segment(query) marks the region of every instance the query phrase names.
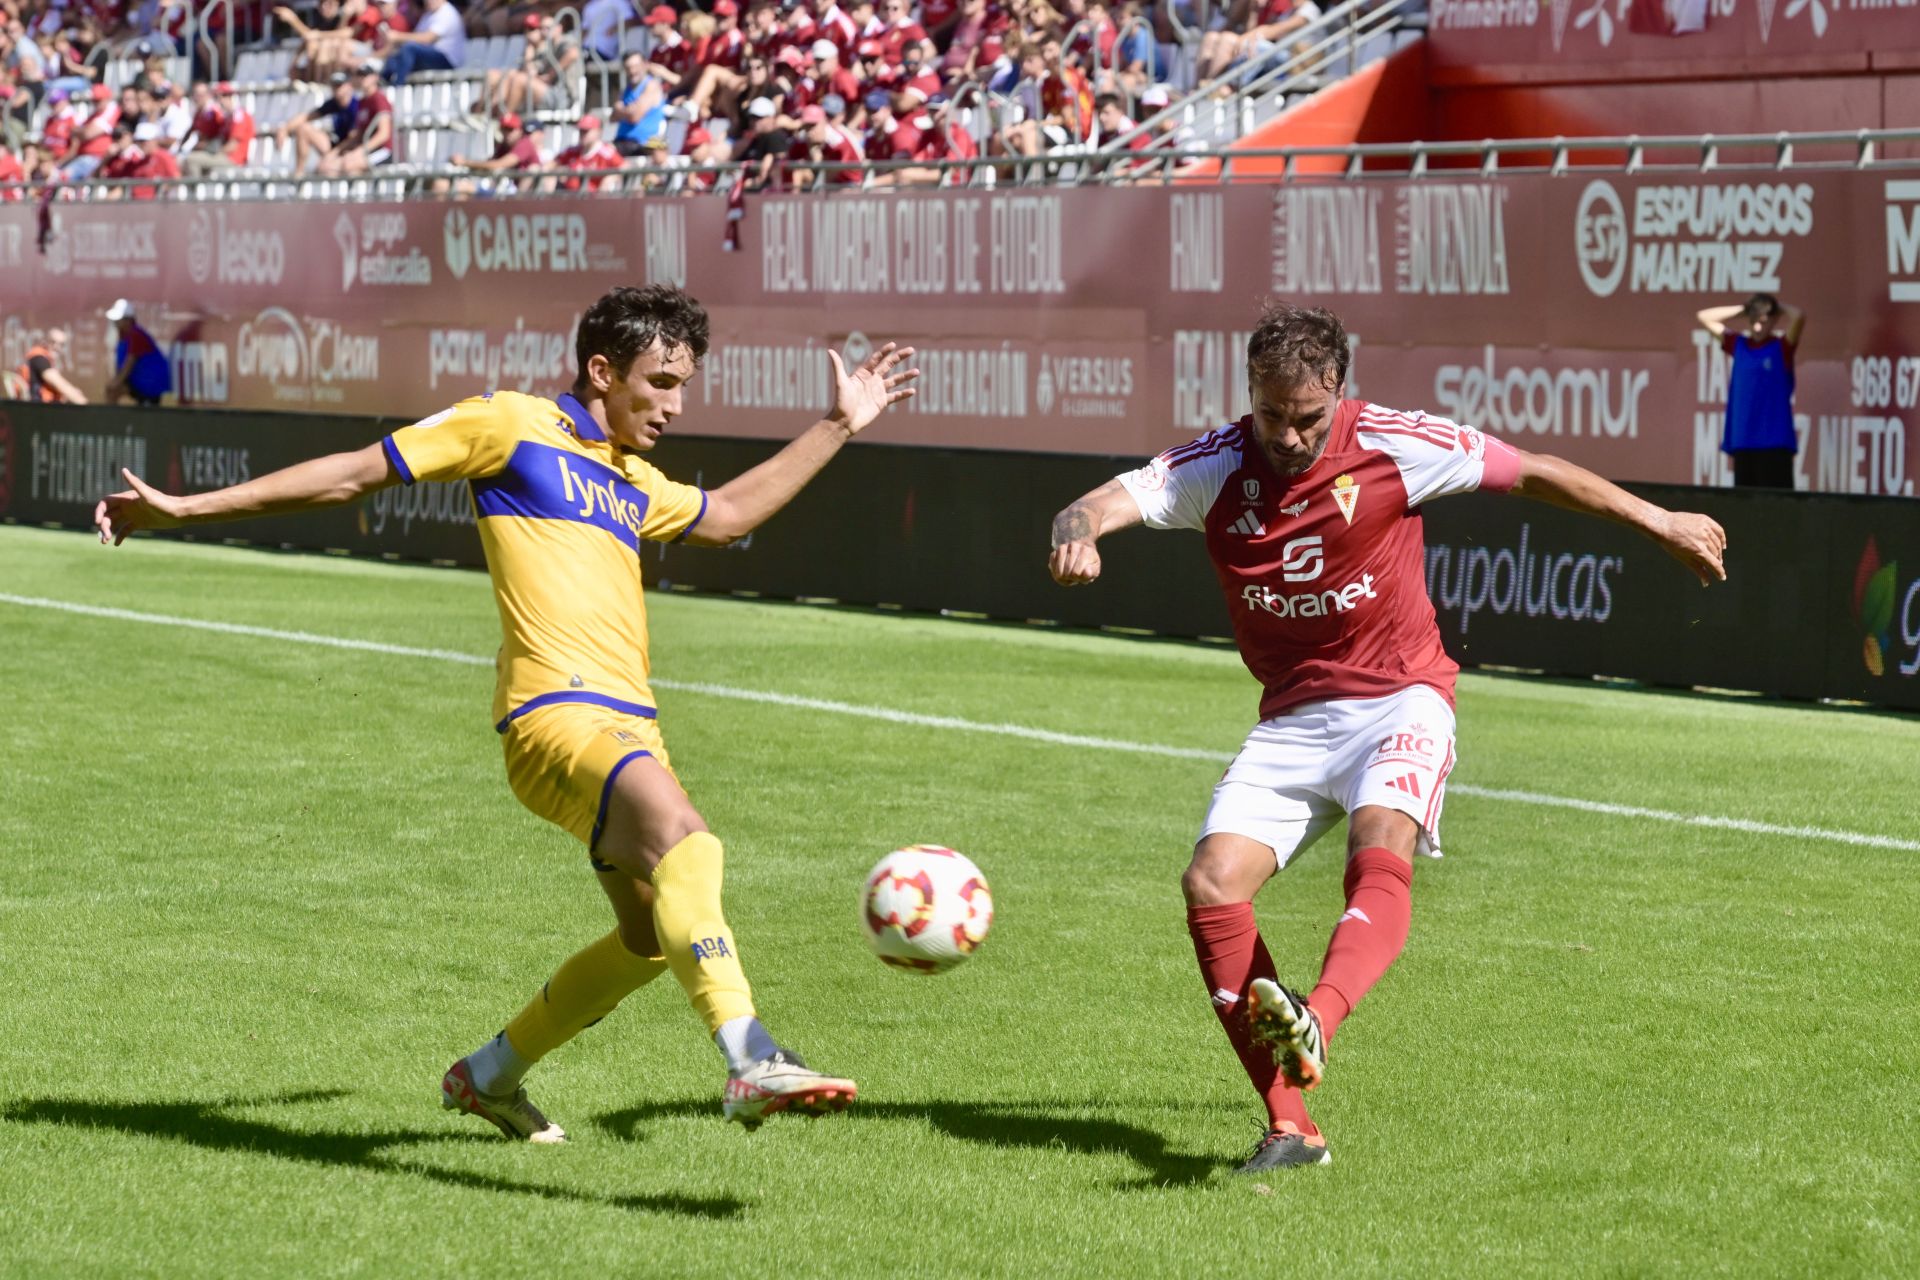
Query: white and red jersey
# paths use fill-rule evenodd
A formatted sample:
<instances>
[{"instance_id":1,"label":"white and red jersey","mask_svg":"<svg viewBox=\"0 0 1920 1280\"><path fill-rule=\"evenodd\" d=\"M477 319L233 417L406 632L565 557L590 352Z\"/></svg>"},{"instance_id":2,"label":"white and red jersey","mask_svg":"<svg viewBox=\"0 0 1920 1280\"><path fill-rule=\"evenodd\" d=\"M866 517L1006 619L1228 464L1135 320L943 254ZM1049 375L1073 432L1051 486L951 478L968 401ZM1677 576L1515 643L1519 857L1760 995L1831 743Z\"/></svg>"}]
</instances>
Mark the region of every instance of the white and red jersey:
<instances>
[{"instance_id":1,"label":"white and red jersey","mask_svg":"<svg viewBox=\"0 0 1920 1280\"><path fill-rule=\"evenodd\" d=\"M819 14L816 26L817 38L823 38L833 43L839 51L842 65L849 64L860 35L850 16L836 3L830 3L824 12Z\"/></svg>"},{"instance_id":2,"label":"white and red jersey","mask_svg":"<svg viewBox=\"0 0 1920 1280\"><path fill-rule=\"evenodd\" d=\"M748 45L745 35L737 27L715 34L706 44L700 58L702 65L717 65L732 71L739 71Z\"/></svg>"},{"instance_id":3,"label":"white and red jersey","mask_svg":"<svg viewBox=\"0 0 1920 1280\"><path fill-rule=\"evenodd\" d=\"M1150 527L1203 529L1207 549L1224 592L1241 658L1264 689L1259 716L1267 720L1303 703L1326 699L1380 697L1418 684L1434 688L1451 701L1458 666L1445 652L1426 586L1421 504L1434 497L1480 489L1510 490L1518 478L1519 454L1477 430L1419 412L1404 413L1356 400L1339 402L1322 457L1298 476L1276 472L1256 440L1251 417L1173 449L1120 478Z\"/></svg>"}]
</instances>

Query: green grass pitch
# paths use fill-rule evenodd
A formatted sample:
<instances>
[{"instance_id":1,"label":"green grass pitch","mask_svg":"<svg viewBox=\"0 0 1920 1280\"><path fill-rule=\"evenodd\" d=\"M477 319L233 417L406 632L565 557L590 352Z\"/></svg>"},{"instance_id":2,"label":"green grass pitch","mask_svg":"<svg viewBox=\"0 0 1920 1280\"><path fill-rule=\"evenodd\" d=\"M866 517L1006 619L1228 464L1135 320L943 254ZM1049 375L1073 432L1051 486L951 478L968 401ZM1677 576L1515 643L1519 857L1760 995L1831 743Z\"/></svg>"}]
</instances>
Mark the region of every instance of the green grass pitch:
<instances>
[{"instance_id":1,"label":"green grass pitch","mask_svg":"<svg viewBox=\"0 0 1920 1280\"><path fill-rule=\"evenodd\" d=\"M858 1077L862 1100L844 1117L777 1120L751 1136L719 1120L720 1061L669 979L654 985L538 1069L534 1095L574 1136L563 1149L520 1147L436 1106L439 1073L512 1014L562 957L610 925L578 846L518 807L503 782L484 667L0 604L0 851L0 1273L11 1275L1179 1276L1910 1275L1920 1254L1920 894L1920 720L1476 675L1460 683L1461 784L1895 837L1905 848L1713 829L1454 793L1446 811L1447 859L1419 866L1409 950L1344 1029L1314 1107L1335 1163L1249 1181L1231 1173L1259 1133L1257 1106L1214 1021L1183 926L1177 878L1219 765L662 690L663 725L682 778L729 850L727 904L766 1021L818 1065ZM654 658L660 677L1229 754L1254 716L1255 690L1231 653L1214 648L655 592ZM143 541L109 552L82 535L0 528L0 593L482 655L498 641L489 586L479 574ZM966 850L992 878L999 919L976 960L933 980L887 970L864 949L854 912L860 876L885 849L922 840ZM1340 904L1338 840L1330 837L1268 887L1258 910L1284 979L1310 981Z\"/></svg>"}]
</instances>

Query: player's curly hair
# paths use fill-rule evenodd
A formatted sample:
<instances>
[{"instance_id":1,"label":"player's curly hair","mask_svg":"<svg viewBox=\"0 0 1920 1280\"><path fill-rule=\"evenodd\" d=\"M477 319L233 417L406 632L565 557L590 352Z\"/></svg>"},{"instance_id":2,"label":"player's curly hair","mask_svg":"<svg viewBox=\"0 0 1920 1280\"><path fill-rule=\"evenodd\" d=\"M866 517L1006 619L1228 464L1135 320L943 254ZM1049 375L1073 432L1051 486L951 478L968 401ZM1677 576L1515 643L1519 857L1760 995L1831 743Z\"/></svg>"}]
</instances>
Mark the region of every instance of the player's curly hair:
<instances>
[{"instance_id":1,"label":"player's curly hair","mask_svg":"<svg viewBox=\"0 0 1920 1280\"><path fill-rule=\"evenodd\" d=\"M596 354L605 356L618 376L625 378L636 358L658 341L668 355L681 348L690 351L697 366L704 358L709 346L709 317L701 304L683 290L668 285L651 285L643 288L619 287L600 297L581 318L576 337L577 381L584 381L589 358Z\"/></svg>"},{"instance_id":2,"label":"player's curly hair","mask_svg":"<svg viewBox=\"0 0 1920 1280\"><path fill-rule=\"evenodd\" d=\"M1292 386L1317 381L1337 388L1345 382L1350 360L1349 338L1339 318L1325 308L1303 308L1277 302L1265 309L1248 341L1246 362L1249 381L1257 386L1276 380Z\"/></svg>"}]
</instances>

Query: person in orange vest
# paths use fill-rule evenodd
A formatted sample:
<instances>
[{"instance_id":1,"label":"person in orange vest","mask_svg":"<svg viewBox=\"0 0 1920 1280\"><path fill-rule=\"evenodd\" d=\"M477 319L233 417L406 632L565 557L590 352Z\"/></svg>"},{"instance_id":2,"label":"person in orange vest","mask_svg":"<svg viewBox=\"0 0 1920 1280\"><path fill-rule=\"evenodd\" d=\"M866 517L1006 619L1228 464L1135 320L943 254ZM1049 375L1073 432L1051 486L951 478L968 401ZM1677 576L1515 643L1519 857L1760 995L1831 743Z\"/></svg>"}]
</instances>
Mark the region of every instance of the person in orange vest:
<instances>
[{"instance_id":1,"label":"person in orange vest","mask_svg":"<svg viewBox=\"0 0 1920 1280\"><path fill-rule=\"evenodd\" d=\"M68 335L62 328L49 329L42 341L32 344L17 372L25 387L25 398L40 403L87 404L87 397L59 371L58 364L65 351Z\"/></svg>"}]
</instances>

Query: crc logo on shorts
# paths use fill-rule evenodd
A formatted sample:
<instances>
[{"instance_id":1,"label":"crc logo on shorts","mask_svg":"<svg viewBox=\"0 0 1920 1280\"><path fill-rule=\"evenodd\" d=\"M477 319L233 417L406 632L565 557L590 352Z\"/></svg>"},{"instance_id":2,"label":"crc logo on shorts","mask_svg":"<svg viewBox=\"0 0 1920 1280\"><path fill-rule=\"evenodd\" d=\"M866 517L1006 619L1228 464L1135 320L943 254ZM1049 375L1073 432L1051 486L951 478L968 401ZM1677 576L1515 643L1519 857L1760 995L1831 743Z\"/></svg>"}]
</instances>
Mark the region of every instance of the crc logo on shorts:
<instances>
[{"instance_id":1,"label":"crc logo on shorts","mask_svg":"<svg viewBox=\"0 0 1920 1280\"><path fill-rule=\"evenodd\" d=\"M696 939L691 945L692 957L697 961L721 958L731 958L732 954L725 936Z\"/></svg>"},{"instance_id":2,"label":"crc logo on shorts","mask_svg":"<svg viewBox=\"0 0 1920 1280\"><path fill-rule=\"evenodd\" d=\"M1580 197L1575 226L1577 264L1583 279L1592 293L1603 298L1614 293L1625 275L1628 259L1628 231L1624 207L1614 187L1603 179L1590 182Z\"/></svg>"},{"instance_id":3,"label":"crc logo on shorts","mask_svg":"<svg viewBox=\"0 0 1920 1280\"><path fill-rule=\"evenodd\" d=\"M1318 534L1289 540L1281 549L1281 565L1284 580L1288 582L1307 582L1319 578L1324 570L1323 538Z\"/></svg>"}]
</instances>

